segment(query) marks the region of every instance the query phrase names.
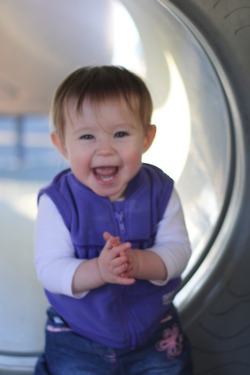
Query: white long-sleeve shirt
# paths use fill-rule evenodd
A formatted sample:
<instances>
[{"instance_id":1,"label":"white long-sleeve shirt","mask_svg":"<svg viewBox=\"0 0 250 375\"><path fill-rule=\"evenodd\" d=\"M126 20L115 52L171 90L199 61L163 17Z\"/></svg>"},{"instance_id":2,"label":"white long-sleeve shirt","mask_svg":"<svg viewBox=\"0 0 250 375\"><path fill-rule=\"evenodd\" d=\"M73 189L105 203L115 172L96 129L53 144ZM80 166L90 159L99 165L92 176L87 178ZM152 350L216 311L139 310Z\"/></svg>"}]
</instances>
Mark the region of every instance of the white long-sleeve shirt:
<instances>
[{"instance_id":1,"label":"white long-sleeve shirt","mask_svg":"<svg viewBox=\"0 0 250 375\"><path fill-rule=\"evenodd\" d=\"M85 260L79 259L75 257L75 252L68 229L65 224L57 208L51 199L46 195L42 195L39 202L38 214L35 227L35 265L37 272L38 278L44 288L51 292L70 296L78 298L84 296L87 292L80 295L74 296L72 292L72 282L74 274L79 265ZM155 243L152 248L148 249L158 254L161 258L166 266L168 277L166 281L151 281L157 285L161 285L166 284L168 280L180 276L186 266L191 254L191 250L180 200L176 191L174 188L162 219L158 224L157 233Z\"/></svg>"}]
</instances>

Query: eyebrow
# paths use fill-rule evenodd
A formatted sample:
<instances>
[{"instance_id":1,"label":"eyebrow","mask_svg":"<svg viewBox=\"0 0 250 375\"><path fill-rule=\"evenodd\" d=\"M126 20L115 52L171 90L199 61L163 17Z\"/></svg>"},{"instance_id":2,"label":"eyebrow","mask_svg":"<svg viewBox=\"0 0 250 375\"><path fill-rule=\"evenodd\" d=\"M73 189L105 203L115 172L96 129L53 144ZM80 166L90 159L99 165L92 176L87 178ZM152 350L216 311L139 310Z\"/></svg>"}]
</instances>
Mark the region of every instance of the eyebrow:
<instances>
[{"instance_id":1,"label":"eyebrow","mask_svg":"<svg viewBox=\"0 0 250 375\"><path fill-rule=\"evenodd\" d=\"M105 126L102 126L98 124L92 125L94 126L84 125L85 124L81 125L75 130L76 132L87 131L92 131L99 128L104 129L105 129ZM128 122L121 122L123 123L112 124L111 127L112 128L114 129L122 127L136 128L138 126Z\"/></svg>"}]
</instances>

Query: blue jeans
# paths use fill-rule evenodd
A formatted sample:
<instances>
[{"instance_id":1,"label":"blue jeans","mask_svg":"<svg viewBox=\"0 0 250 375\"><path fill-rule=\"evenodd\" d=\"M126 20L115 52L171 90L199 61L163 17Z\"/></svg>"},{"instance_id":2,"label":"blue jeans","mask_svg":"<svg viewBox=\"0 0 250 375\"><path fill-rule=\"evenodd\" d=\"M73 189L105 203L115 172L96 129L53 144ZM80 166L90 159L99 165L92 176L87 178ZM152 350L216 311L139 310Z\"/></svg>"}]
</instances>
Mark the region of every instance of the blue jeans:
<instances>
[{"instance_id":1,"label":"blue jeans","mask_svg":"<svg viewBox=\"0 0 250 375\"><path fill-rule=\"evenodd\" d=\"M189 344L181 329L176 312L174 309L168 314L162 323L159 330L155 333L145 345L129 350L114 349L80 336L71 331L70 329L55 312L53 309L48 309L48 319L46 327L46 343L45 352L39 359L35 369L34 375L132 375L193 375Z\"/></svg>"}]
</instances>

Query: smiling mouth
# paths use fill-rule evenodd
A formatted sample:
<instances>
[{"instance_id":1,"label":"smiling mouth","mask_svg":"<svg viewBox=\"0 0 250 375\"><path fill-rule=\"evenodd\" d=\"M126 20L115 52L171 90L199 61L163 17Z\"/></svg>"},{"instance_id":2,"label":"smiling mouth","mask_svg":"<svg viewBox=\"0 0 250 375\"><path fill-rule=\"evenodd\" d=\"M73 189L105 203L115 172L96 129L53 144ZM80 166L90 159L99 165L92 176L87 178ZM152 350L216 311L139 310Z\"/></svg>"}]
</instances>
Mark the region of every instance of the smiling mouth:
<instances>
[{"instance_id":1,"label":"smiling mouth","mask_svg":"<svg viewBox=\"0 0 250 375\"><path fill-rule=\"evenodd\" d=\"M119 170L119 167L115 166L102 166L104 167L100 167L94 168L94 174L97 179L102 182L109 182L113 180L116 176Z\"/></svg>"}]
</instances>

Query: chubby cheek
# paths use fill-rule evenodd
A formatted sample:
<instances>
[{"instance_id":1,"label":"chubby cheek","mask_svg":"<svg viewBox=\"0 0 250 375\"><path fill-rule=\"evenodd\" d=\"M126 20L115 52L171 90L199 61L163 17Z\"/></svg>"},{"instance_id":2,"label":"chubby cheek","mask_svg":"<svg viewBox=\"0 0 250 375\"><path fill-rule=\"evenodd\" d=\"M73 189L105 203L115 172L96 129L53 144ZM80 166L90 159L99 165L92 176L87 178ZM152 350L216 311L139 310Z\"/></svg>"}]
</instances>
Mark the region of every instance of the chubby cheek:
<instances>
[{"instance_id":1,"label":"chubby cheek","mask_svg":"<svg viewBox=\"0 0 250 375\"><path fill-rule=\"evenodd\" d=\"M138 153L138 151L131 152L128 150L126 158L126 160L124 160L127 167L132 174L136 174L140 168L141 166L141 158L142 158L140 153Z\"/></svg>"},{"instance_id":2,"label":"chubby cheek","mask_svg":"<svg viewBox=\"0 0 250 375\"><path fill-rule=\"evenodd\" d=\"M77 155L71 154L69 160L69 161L72 171L76 177L80 180L82 180L86 178L88 174L89 170L89 164L88 159L89 158L85 157L80 156L82 155L76 154Z\"/></svg>"}]
</instances>

